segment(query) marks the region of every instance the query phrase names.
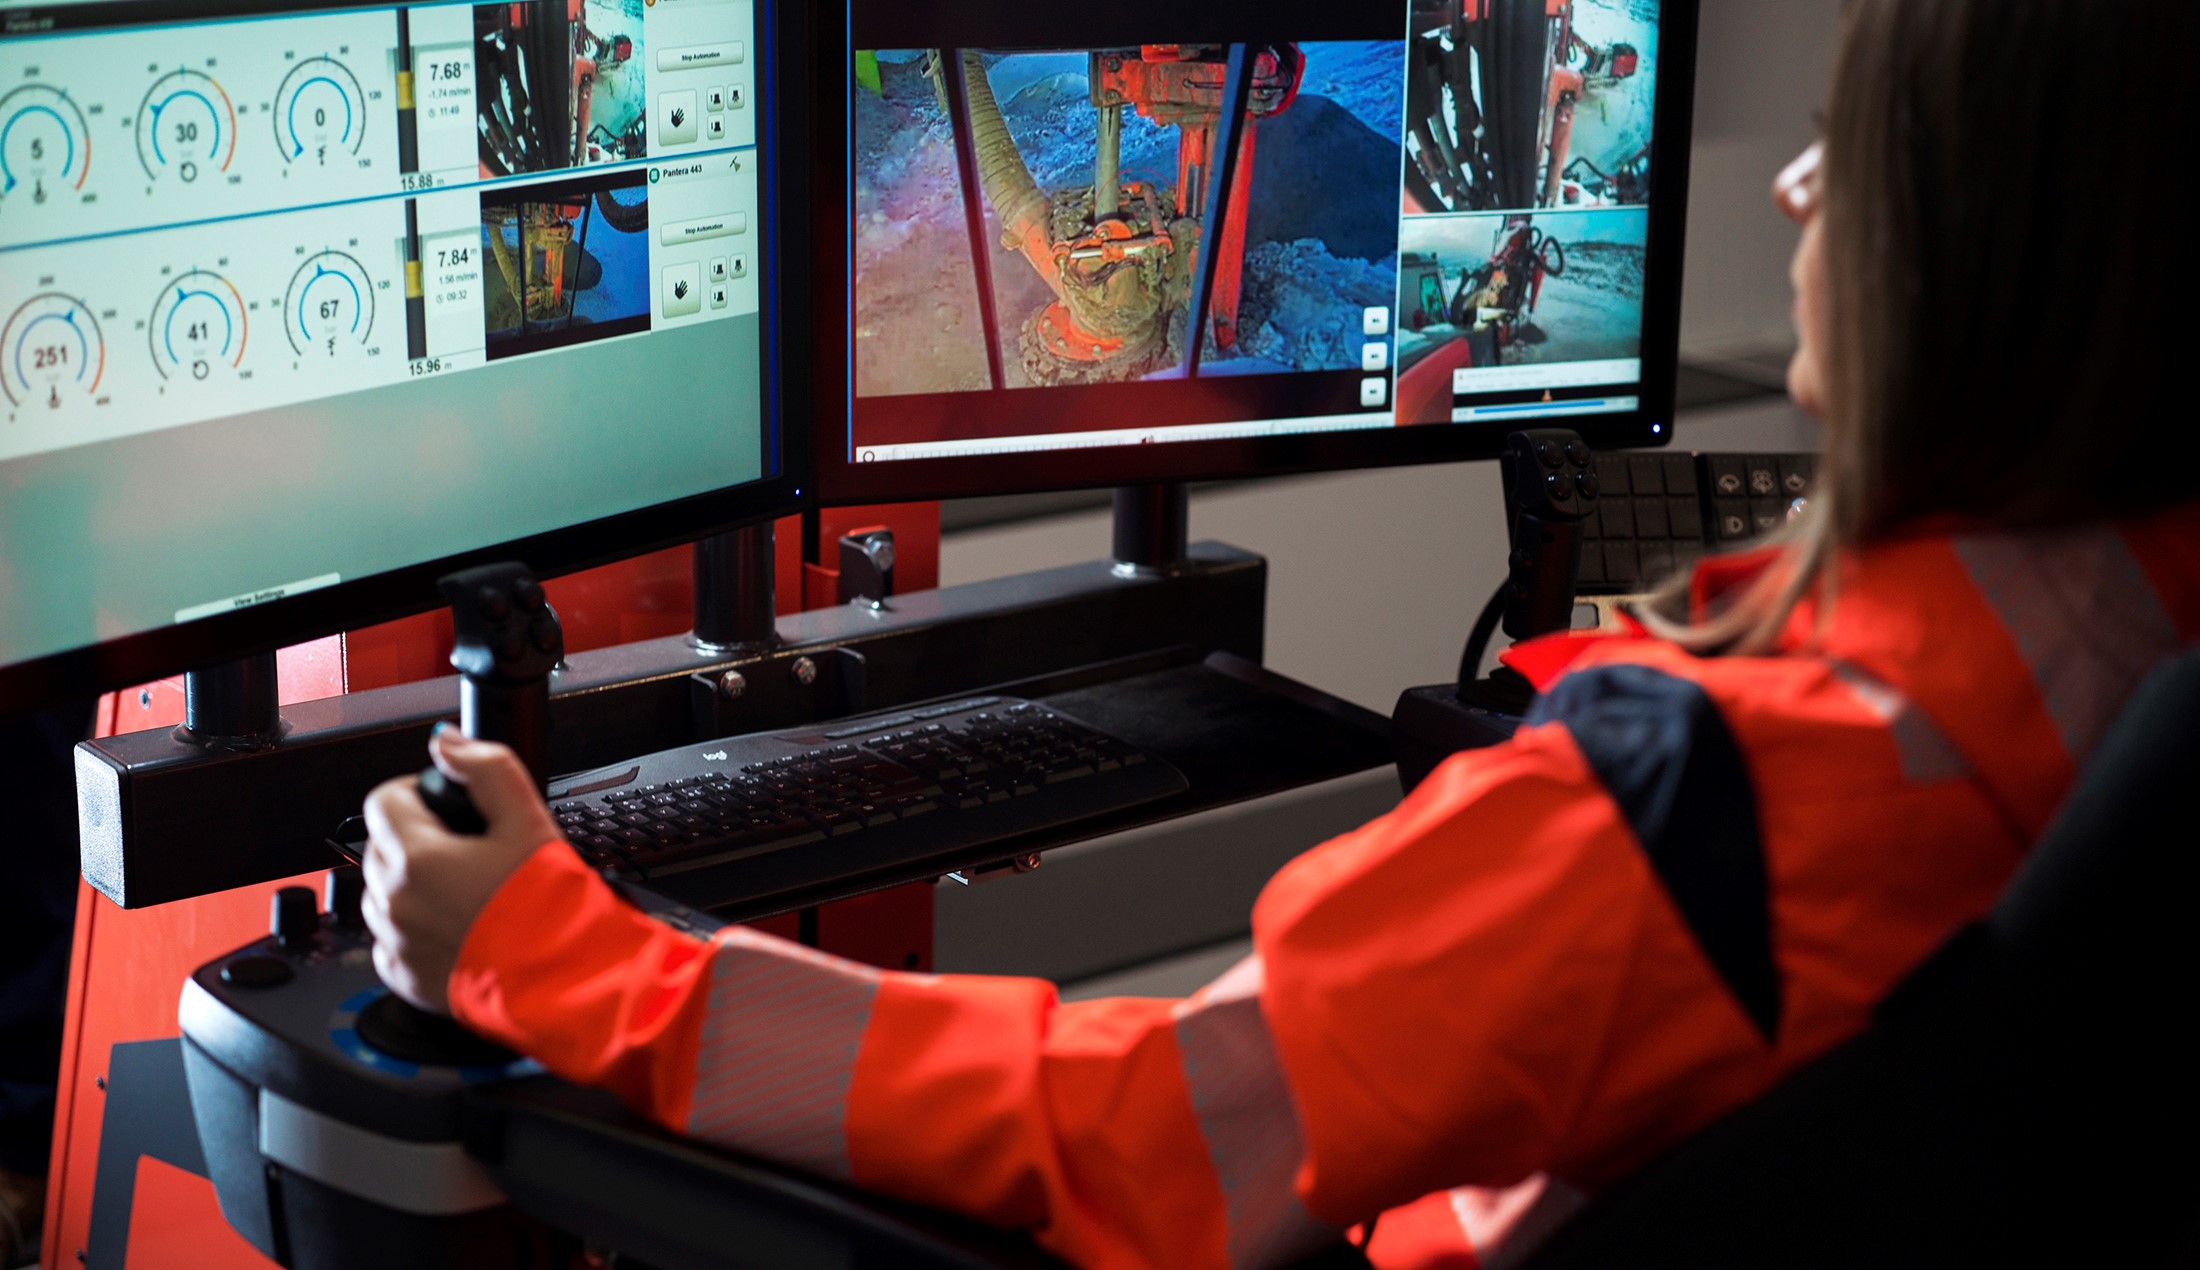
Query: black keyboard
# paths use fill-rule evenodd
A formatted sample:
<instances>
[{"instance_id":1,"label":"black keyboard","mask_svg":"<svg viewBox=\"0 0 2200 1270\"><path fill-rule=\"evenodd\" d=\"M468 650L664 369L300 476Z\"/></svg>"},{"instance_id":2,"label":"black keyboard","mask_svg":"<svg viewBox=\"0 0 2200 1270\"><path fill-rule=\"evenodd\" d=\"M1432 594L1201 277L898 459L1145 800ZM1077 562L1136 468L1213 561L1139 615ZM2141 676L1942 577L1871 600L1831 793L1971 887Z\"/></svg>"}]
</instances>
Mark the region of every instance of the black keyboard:
<instances>
[{"instance_id":1,"label":"black keyboard","mask_svg":"<svg viewBox=\"0 0 2200 1270\"><path fill-rule=\"evenodd\" d=\"M1183 792L1188 783L1172 766L1056 711L1020 699L988 696L681 747L551 782L551 809L572 845L593 865L631 881L696 880L728 868L748 871L792 853L833 853L803 875L838 875L960 853L1035 831L1058 828Z\"/></svg>"}]
</instances>

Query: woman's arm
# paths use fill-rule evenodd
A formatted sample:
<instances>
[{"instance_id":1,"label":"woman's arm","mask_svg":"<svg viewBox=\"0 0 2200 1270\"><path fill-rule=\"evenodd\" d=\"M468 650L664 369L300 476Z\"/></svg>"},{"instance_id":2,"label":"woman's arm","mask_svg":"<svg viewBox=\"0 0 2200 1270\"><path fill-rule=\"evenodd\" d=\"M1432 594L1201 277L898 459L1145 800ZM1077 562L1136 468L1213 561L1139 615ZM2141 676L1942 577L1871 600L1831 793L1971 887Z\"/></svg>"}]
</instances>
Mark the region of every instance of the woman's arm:
<instances>
[{"instance_id":1,"label":"woman's arm","mask_svg":"<svg viewBox=\"0 0 2200 1270\"><path fill-rule=\"evenodd\" d=\"M1336 1237L1341 1226L1445 1184L1514 1181L1553 1161L1645 944L1688 939L1656 892L1618 817L1560 728L1455 761L1395 813L1306 855L1273 884L1258 910L1256 955L1188 1001L1122 999L1063 1005L1042 980L881 972L738 927L703 942L635 913L563 845L545 845L498 891L466 937L449 987L453 1011L473 1028L533 1055L567 1079L606 1086L666 1126L905 1199L1032 1231L1052 1250L1086 1265L1247 1265L1272 1263ZM1741 1012L1719 998L1692 1006L1722 1039L1754 1047ZM1353 1036L1330 1034L1340 986L1366 1005Z\"/></svg>"}]
</instances>

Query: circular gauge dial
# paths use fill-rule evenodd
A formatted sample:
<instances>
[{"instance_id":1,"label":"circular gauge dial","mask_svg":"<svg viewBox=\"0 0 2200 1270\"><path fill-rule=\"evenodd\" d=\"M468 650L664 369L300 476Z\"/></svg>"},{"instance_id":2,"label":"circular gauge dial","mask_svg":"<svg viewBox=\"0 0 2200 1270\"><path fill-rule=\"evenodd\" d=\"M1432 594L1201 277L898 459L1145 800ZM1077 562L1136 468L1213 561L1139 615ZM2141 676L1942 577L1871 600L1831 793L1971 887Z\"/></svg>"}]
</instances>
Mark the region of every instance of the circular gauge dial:
<instances>
[{"instance_id":1,"label":"circular gauge dial","mask_svg":"<svg viewBox=\"0 0 2200 1270\"><path fill-rule=\"evenodd\" d=\"M149 341L154 363L165 380L204 381L241 364L247 341L247 314L242 297L228 279L216 273L193 269L170 282L156 298L148 325Z\"/></svg>"},{"instance_id":2,"label":"circular gauge dial","mask_svg":"<svg viewBox=\"0 0 2200 1270\"><path fill-rule=\"evenodd\" d=\"M82 112L64 91L41 84L28 84L0 96L0 200L28 199L31 203L43 203L61 192L82 190L90 168L91 134Z\"/></svg>"},{"instance_id":3,"label":"circular gauge dial","mask_svg":"<svg viewBox=\"0 0 2200 1270\"><path fill-rule=\"evenodd\" d=\"M329 249L309 258L294 275L284 299L285 326L290 340L300 356L315 353L334 357L346 348L363 345L370 336L374 318L373 284L365 269L352 255Z\"/></svg>"},{"instance_id":4,"label":"circular gauge dial","mask_svg":"<svg viewBox=\"0 0 2200 1270\"><path fill-rule=\"evenodd\" d=\"M325 56L303 60L287 74L277 93L273 115L274 136L285 161L324 165L337 156L357 153L363 142L367 117L365 97L356 78L343 64Z\"/></svg>"},{"instance_id":5,"label":"circular gauge dial","mask_svg":"<svg viewBox=\"0 0 2200 1270\"><path fill-rule=\"evenodd\" d=\"M82 301L61 292L47 292L31 298L15 309L0 332L0 356L6 359L0 382L13 405L41 404L57 409L75 397L95 394L104 371L104 341L95 315Z\"/></svg>"},{"instance_id":6,"label":"circular gauge dial","mask_svg":"<svg viewBox=\"0 0 2200 1270\"><path fill-rule=\"evenodd\" d=\"M156 179L170 178L189 184L227 170L234 156L236 133L235 107L220 83L202 72L185 69L171 72L156 80L140 103L135 121L139 157L148 175Z\"/></svg>"}]
</instances>

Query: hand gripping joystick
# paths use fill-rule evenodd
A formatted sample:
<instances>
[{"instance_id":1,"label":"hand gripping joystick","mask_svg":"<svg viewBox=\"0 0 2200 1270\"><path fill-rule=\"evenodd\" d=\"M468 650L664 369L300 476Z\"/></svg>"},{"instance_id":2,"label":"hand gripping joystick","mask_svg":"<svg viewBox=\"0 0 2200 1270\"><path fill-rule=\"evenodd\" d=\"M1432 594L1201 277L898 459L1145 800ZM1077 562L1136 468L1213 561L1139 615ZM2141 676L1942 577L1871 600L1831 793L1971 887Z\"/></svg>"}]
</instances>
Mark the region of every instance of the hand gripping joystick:
<instances>
[{"instance_id":1,"label":"hand gripping joystick","mask_svg":"<svg viewBox=\"0 0 2200 1270\"><path fill-rule=\"evenodd\" d=\"M548 735L548 677L563 655L562 631L541 587L521 564L498 564L469 570L440 579L439 587L451 604L457 638L451 662L461 675L460 716L462 733L470 738L500 741L514 749L540 786L545 769ZM382 997L361 1011L356 1025L361 1039L376 1051L404 1061L464 1067L508 1063L515 1056L470 1034L450 1019L428 1014L393 995ZM487 826L466 789L431 764L419 777L422 800L454 833L479 835Z\"/></svg>"},{"instance_id":2,"label":"hand gripping joystick","mask_svg":"<svg viewBox=\"0 0 2200 1270\"><path fill-rule=\"evenodd\" d=\"M451 662L460 673L460 727L466 737L502 742L513 749L539 785L545 778L549 726L547 677L563 657L562 630L541 586L521 564L500 564L479 567L442 578L439 585L453 613L456 640ZM421 798L455 833L479 834L487 827L465 789L431 765L420 777Z\"/></svg>"}]
</instances>

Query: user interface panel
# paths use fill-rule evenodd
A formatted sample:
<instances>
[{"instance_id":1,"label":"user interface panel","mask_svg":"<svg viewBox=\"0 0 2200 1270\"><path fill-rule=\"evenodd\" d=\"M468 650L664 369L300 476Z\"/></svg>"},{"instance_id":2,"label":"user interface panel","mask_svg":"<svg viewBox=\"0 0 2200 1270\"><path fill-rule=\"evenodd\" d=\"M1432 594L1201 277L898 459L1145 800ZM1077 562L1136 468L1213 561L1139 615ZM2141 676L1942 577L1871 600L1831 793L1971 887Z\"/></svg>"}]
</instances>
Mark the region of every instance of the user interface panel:
<instances>
[{"instance_id":1,"label":"user interface panel","mask_svg":"<svg viewBox=\"0 0 2200 1270\"><path fill-rule=\"evenodd\" d=\"M0 15L0 666L758 480L777 462L765 419L756 15L751 0L539 0L395 6L207 0L196 4L97 3L10 5Z\"/></svg>"},{"instance_id":2,"label":"user interface panel","mask_svg":"<svg viewBox=\"0 0 2200 1270\"><path fill-rule=\"evenodd\" d=\"M1003 0L852 0L848 92L851 464L1439 425L1508 432L1525 420L1624 414L1642 406L1651 191L1656 187L1661 0L1278 0L1086 9L1076 16ZM1232 162L1224 91L1233 50L1250 78Z\"/></svg>"}]
</instances>

